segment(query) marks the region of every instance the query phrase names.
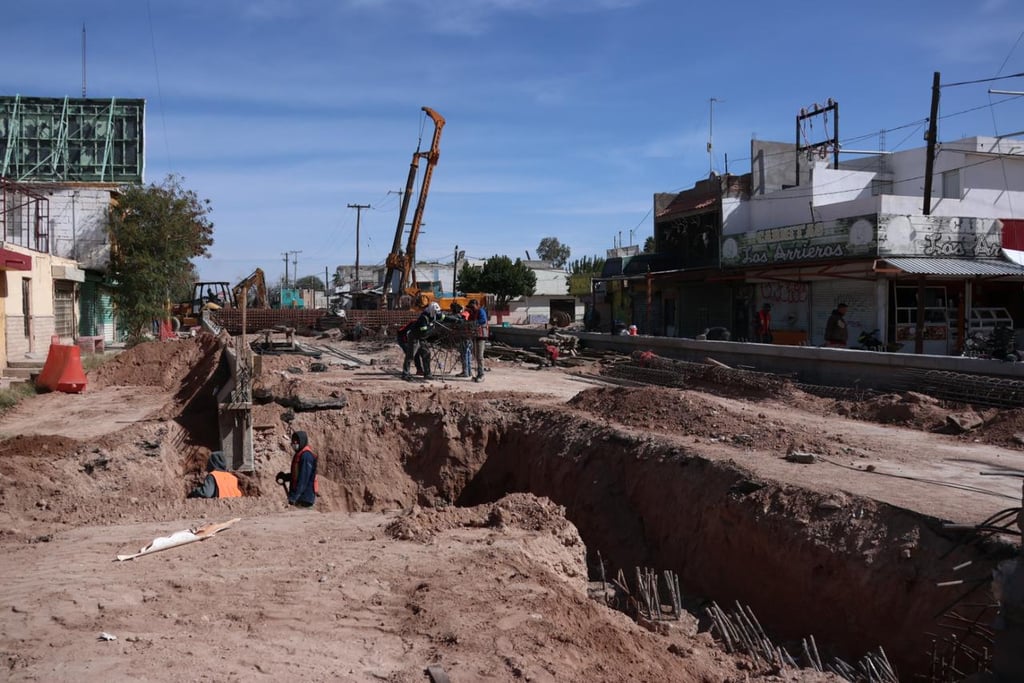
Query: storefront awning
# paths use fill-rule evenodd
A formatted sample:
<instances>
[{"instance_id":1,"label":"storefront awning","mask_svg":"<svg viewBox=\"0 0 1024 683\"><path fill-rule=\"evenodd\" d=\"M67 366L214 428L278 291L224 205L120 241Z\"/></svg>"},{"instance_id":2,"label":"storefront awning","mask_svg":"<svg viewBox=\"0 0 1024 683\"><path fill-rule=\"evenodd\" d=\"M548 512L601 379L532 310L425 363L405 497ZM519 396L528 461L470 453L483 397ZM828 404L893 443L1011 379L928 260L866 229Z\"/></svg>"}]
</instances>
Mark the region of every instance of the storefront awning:
<instances>
[{"instance_id":1,"label":"storefront awning","mask_svg":"<svg viewBox=\"0 0 1024 683\"><path fill-rule=\"evenodd\" d=\"M892 257L875 260L874 269L876 273L908 274L958 277L977 277L981 276L996 277L1016 276L1024 278L1024 267L1005 260L993 259L945 258L919 257Z\"/></svg>"},{"instance_id":2,"label":"storefront awning","mask_svg":"<svg viewBox=\"0 0 1024 683\"><path fill-rule=\"evenodd\" d=\"M51 275L56 280L63 280L77 282L85 282L85 271L75 266L67 265L53 265L51 268Z\"/></svg>"},{"instance_id":3,"label":"storefront awning","mask_svg":"<svg viewBox=\"0 0 1024 683\"><path fill-rule=\"evenodd\" d=\"M0 248L0 270L7 270L30 271L32 267L31 255L23 254L4 248Z\"/></svg>"}]
</instances>

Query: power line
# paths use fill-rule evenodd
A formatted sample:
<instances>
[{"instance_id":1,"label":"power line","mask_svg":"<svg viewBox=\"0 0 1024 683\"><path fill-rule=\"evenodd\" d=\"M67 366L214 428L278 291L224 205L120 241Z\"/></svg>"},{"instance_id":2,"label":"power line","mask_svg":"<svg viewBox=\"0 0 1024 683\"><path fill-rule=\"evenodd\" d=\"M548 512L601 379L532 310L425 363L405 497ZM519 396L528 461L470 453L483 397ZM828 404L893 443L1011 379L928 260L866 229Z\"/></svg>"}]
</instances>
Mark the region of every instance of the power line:
<instances>
[{"instance_id":1,"label":"power line","mask_svg":"<svg viewBox=\"0 0 1024 683\"><path fill-rule=\"evenodd\" d=\"M943 84L939 86L944 88L972 84L982 83L1020 77L1024 77L1024 72L1018 72L1018 73L1002 76L996 76L988 78L979 79Z\"/></svg>"}]
</instances>

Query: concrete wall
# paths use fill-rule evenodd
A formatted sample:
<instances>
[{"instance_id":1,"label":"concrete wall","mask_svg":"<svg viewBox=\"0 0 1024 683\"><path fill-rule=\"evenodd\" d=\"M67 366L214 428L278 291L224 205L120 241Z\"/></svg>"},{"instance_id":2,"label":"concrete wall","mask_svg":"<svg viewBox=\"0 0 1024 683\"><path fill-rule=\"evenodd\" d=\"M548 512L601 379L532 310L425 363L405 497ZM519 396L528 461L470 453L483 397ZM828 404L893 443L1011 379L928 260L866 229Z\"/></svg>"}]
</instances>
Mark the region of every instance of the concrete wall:
<instances>
[{"instance_id":1,"label":"concrete wall","mask_svg":"<svg viewBox=\"0 0 1024 683\"><path fill-rule=\"evenodd\" d=\"M900 371L905 369L940 370L962 373L1022 378L1019 364L958 357L899 354L843 349L783 346L747 343L703 341L663 337L632 337L580 332L579 337L589 348L611 350L627 353L650 350L661 356L702 363L707 356L734 367L740 366L773 373L792 373L798 381L811 384L871 388L886 390L902 388ZM543 330L491 327L491 334L497 341L520 346L536 346Z\"/></svg>"},{"instance_id":2,"label":"concrete wall","mask_svg":"<svg viewBox=\"0 0 1024 683\"><path fill-rule=\"evenodd\" d=\"M104 270L109 262L109 241L107 233L107 213L111 200L111 190L105 188L83 187L77 188L69 187L48 191L51 235L51 252L60 256L77 260L83 268L93 270Z\"/></svg>"},{"instance_id":3,"label":"concrete wall","mask_svg":"<svg viewBox=\"0 0 1024 683\"><path fill-rule=\"evenodd\" d=\"M524 297L520 300L511 302L509 306L509 315L503 319L513 324L546 324L550 317L550 300L555 299L571 299L575 298L567 294L557 296L537 295L529 297ZM581 301L576 300L574 307L575 312L574 317L576 322L582 322L585 307Z\"/></svg>"}]
</instances>

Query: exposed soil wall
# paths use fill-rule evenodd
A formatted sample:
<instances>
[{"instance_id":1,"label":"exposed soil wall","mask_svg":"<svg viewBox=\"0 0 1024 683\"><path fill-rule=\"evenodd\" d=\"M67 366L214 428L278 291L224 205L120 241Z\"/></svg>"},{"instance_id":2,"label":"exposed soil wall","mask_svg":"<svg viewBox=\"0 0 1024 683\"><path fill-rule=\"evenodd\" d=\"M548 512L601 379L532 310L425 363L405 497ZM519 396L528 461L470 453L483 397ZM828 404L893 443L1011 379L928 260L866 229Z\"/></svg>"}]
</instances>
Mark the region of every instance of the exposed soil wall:
<instances>
[{"instance_id":1,"label":"exposed soil wall","mask_svg":"<svg viewBox=\"0 0 1024 683\"><path fill-rule=\"evenodd\" d=\"M420 504L476 505L497 500L509 492L529 492L561 504L587 544L592 573L599 550L609 573L641 566L677 571L685 591L729 604L736 599L751 606L769 629L782 639L799 639L810 634L843 657L856 657L881 644L903 673L922 671L940 611L957 597L959 588L937 588L959 563L973 559L972 575L985 575L997 554L956 546L956 539L944 533L937 519L843 494L826 495L758 480L734 463L708 460L666 440L635 435L569 411L539 408L499 399L470 404L443 393L406 394L392 404L379 404L380 398L352 396L353 411L298 418L328 455L324 475L343 491L345 509L369 511Z\"/></svg>"}]
</instances>

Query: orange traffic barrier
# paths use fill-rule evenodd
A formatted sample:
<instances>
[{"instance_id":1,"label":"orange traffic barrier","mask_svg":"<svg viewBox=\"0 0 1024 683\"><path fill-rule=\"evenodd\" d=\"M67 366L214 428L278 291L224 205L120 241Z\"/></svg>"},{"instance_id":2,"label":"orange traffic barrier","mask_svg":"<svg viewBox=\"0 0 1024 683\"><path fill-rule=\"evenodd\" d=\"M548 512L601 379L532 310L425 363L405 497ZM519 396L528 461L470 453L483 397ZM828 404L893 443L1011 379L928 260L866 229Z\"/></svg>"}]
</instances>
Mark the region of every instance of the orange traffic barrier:
<instances>
[{"instance_id":1,"label":"orange traffic barrier","mask_svg":"<svg viewBox=\"0 0 1024 683\"><path fill-rule=\"evenodd\" d=\"M66 393L81 393L86 387L87 381L81 359L81 355L79 347L51 343L47 358L43 368L36 380L36 386L49 391L60 391Z\"/></svg>"}]
</instances>

